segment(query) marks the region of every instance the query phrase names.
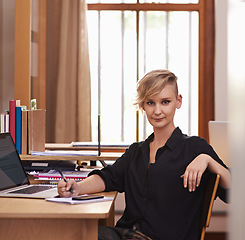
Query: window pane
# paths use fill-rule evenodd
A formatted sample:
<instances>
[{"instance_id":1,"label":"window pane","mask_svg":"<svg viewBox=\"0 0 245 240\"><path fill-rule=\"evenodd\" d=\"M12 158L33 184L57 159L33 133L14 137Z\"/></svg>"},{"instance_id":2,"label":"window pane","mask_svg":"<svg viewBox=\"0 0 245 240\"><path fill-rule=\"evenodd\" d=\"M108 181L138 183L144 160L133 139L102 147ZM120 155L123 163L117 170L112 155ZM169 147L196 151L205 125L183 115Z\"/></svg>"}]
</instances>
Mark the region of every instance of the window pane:
<instances>
[{"instance_id":1,"label":"window pane","mask_svg":"<svg viewBox=\"0 0 245 240\"><path fill-rule=\"evenodd\" d=\"M184 4L193 3L197 3L200 1L198 0L140 0L140 3L173 3Z\"/></svg>"},{"instance_id":2,"label":"window pane","mask_svg":"<svg viewBox=\"0 0 245 240\"><path fill-rule=\"evenodd\" d=\"M88 0L86 1L88 4L101 3L117 3L115 4L122 3L135 3L138 1L134 0Z\"/></svg>"},{"instance_id":3,"label":"window pane","mask_svg":"<svg viewBox=\"0 0 245 240\"><path fill-rule=\"evenodd\" d=\"M157 69L167 68L167 60L166 56L167 52L166 53L167 48L166 35L166 12L147 11L149 12L140 12L140 18L139 23L140 21L139 42L139 75L141 79L144 74L152 70ZM151 125L147 121L144 113L140 112L139 117L140 115L139 132L139 139L141 140L145 139L148 135L152 133L152 129Z\"/></svg>"},{"instance_id":4,"label":"window pane","mask_svg":"<svg viewBox=\"0 0 245 240\"><path fill-rule=\"evenodd\" d=\"M166 12L147 11L149 12L140 12L140 30L139 35L140 43L139 41L140 57L139 56L140 75L153 69L162 68L166 68L166 50L167 46L166 37Z\"/></svg>"},{"instance_id":5,"label":"window pane","mask_svg":"<svg viewBox=\"0 0 245 240\"><path fill-rule=\"evenodd\" d=\"M100 19L100 51L97 47L99 42L92 38L98 38L99 36L94 36L94 32L98 30L99 23L93 13L88 12L88 22L91 72L92 98L92 111L94 122L92 120L92 138L95 142L97 138L97 115L99 111L98 100L98 83L100 80L100 97L101 129L101 138L102 142L118 142L123 141L130 142L135 141L136 123L135 107L133 105L136 81L136 24L135 13L127 11L123 12L117 11L102 11ZM94 55L97 55L97 58L93 59ZM100 70L98 65L100 59ZM100 58L98 57L100 53Z\"/></svg>"},{"instance_id":6,"label":"window pane","mask_svg":"<svg viewBox=\"0 0 245 240\"><path fill-rule=\"evenodd\" d=\"M143 3L175 3L182 4L195 3L199 3L199 0L153 0L141 0L138 2ZM88 0L86 1L88 4L99 3L135 3L138 1L136 0Z\"/></svg>"},{"instance_id":7,"label":"window pane","mask_svg":"<svg viewBox=\"0 0 245 240\"><path fill-rule=\"evenodd\" d=\"M98 130L98 76L98 12L96 11L91 11L87 12L88 31L89 47L90 63L91 85L91 116L92 136L92 141L97 141Z\"/></svg>"},{"instance_id":8,"label":"window pane","mask_svg":"<svg viewBox=\"0 0 245 240\"><path fill-rule=\"evenodd\" d=\"M123 54L124 53L123 77L124 81L124 127L122 136L120 140L130 143L136 140L136 109L133 104L135 99L135 94L137 78L137 60L136 29L136 12L126 11L124 13L124 44Z\"/></svg>"},{"instance_id":9,"label":"window pane","mask_svg":"<svg viewBox=\"0 0 245 240\"><path fill-rule=\"evenodd\" d=\"M88 11L88 22L90 54L91 76L92 100L92 137L93 141L97 141L97 116L100 111L101 115L101 141L115 143L123 141L130 143L136 140L136 110L133 104L135 96L137 69L136 63L137 59L136 52L136 13L132 11L101 11L100 13L96 11ZM179 91L183 97L183 105L176 113L175 124L181 128L184 133L198 135L198 12L179 12L149 11L147 12L140 12L139 19L139 77L141 78L145 73L154 69L163 68L171 69L178 77ZM152 128L148 123L144 114L140 113L139 124L139 140L143 140L152 132Z\"/></svg>"},{"instance_id":10,"label":"window pane","mask_svg":"<svg viewBox=\"0 0 245 240\"><path fill-rule=\"evenodd\" d=\"M178 77L179 92L183 95L183 102L182 107L178 110L176 112L175 122L177 126L181 126L182 131L191 135L198 135L198 14L195 12L191 13L187 12L171 12L170 15L169 38L169 67Z\"/></svg>"},{"instance_id":11,"label":"window pane","mask_svg":"<svg viewBox=\"0 0 245 240\"><path fill-rule=\"evenodd\" d=\"M140 77L142 77L145 73L155 69L166 68L174 72L178 78L179 91L183 97L183 103L182 108L176 111L175 124L181 128L185 133L198 135L198 14L195 12L191 13L187 12L157 12L140 12ZM152 132L152 128L148 123L144 115L140 114L140 139L144 139Z\"/></svg>"},{"instance_id":12,"label":"window pane","mask_svg":"<svg viewBox=\"0 0 245 240\"><path fill-rule=\"evenodd\" d=\"M122 70L121 68L122 64L122 55L121 48L122 44L121 25L121 13L116 11L111 12L103 11L101 14L101 139L106 142L110 141L115 142L120 135L121 121L121 92Z\"/></svg>"}]
</instances>

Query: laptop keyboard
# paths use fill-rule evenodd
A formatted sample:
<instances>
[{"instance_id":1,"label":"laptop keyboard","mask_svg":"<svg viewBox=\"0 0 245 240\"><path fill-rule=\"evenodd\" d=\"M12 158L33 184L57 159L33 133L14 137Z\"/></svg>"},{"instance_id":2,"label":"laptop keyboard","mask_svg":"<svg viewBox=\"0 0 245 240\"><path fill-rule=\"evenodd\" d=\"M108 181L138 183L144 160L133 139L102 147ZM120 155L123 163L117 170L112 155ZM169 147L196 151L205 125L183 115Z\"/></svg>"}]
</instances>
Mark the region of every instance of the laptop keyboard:
<instances>
[{"instance_id":1,"label":"laptop keyboard","mask_svg":"<svg viewBox=\"0 0 245 240\"><path fill-rule=\"evenodd\" d=\"M32 186L18 190L16 190L8 193L26 194L32 194L43 191L53 188L53 186L39 185L34 185L36 186Z\"/></svg>"}]
</instances>

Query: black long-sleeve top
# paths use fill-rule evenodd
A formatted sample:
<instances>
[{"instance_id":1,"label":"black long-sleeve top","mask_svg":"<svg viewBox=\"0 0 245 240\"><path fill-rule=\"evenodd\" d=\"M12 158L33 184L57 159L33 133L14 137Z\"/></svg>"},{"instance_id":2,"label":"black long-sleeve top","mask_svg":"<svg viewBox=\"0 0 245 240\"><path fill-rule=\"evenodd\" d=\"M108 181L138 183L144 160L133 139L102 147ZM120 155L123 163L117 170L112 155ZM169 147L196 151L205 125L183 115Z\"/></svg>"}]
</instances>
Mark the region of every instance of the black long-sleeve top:
<instances>
[{"instance_id":1,"label":"black long-sleeve top","mask_svg":"<svg viewBox=\"0 0 245 240\"><path fill-rule=\"evenodd\" d=\"M150 135L144 142L134 143L129 148L112 166L105 167L100 171L95 170L90 174L99 174L104 181L106 187L105 191L114 191L125 192L126 207L123 216L118 221L116 226L129 228L137 224L143 233L154 239L165 240L198 240L200 237L200 212L202 199L205 186L209 172L207 169L203 174L200 186L193 192L189 192L188 188L183 188L183 180L181 176L190 162L201 153L206 153L226 168L224 164L219 158L211 146L203 139L199 137L190 137L183 134L179 128L176 128L173 133L164 146L158 149L156 156L155 163L149 165L149 157L150 151L149 144L154 138L154 134ZM226 190L219 186L217 194L223 201L226 201Z\"/></svg>"}]
</instances>

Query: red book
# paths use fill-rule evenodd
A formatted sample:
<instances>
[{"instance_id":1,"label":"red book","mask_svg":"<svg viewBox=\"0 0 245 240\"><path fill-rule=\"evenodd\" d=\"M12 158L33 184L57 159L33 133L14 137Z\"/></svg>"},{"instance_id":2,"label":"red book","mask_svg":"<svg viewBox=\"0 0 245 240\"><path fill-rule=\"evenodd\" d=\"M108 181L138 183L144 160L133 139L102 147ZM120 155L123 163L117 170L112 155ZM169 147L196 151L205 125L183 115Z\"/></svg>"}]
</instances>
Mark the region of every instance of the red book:
<instances>
[{"instance_id":1,"label":"red book","mask_svg":"<svg viewBox=\"0 0 245 240\"><path fill-rule=\"evenodd\" d=\"M16 124L15 126L16 118L16 100L10 100L9 103L9 131L13 139L13 140L15 144L16 138Z\"/></svg>"}]
</instances>

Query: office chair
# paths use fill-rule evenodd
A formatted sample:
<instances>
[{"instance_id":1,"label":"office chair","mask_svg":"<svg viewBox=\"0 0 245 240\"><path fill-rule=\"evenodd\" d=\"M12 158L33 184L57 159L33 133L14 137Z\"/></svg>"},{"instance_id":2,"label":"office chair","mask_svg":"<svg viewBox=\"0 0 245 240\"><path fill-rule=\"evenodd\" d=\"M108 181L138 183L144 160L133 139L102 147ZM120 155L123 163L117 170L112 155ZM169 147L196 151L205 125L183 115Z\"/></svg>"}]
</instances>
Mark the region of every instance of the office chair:
<instances>
[{"instance_id":1,"label":"office chair","mask_svg":"<svg viewBox=\"0 0 245 240\"><path fill-rule=\"evenodd\" d=\"M200 225L201 231L201 236L200 240L204 240L206 228L209 226L211 216L213 205L218 187L220 176L219 174L214 174L212 173L208 181L207 186L205 190L202 206L201 217L201 227Z\"/></svg>"}]
</instances>

